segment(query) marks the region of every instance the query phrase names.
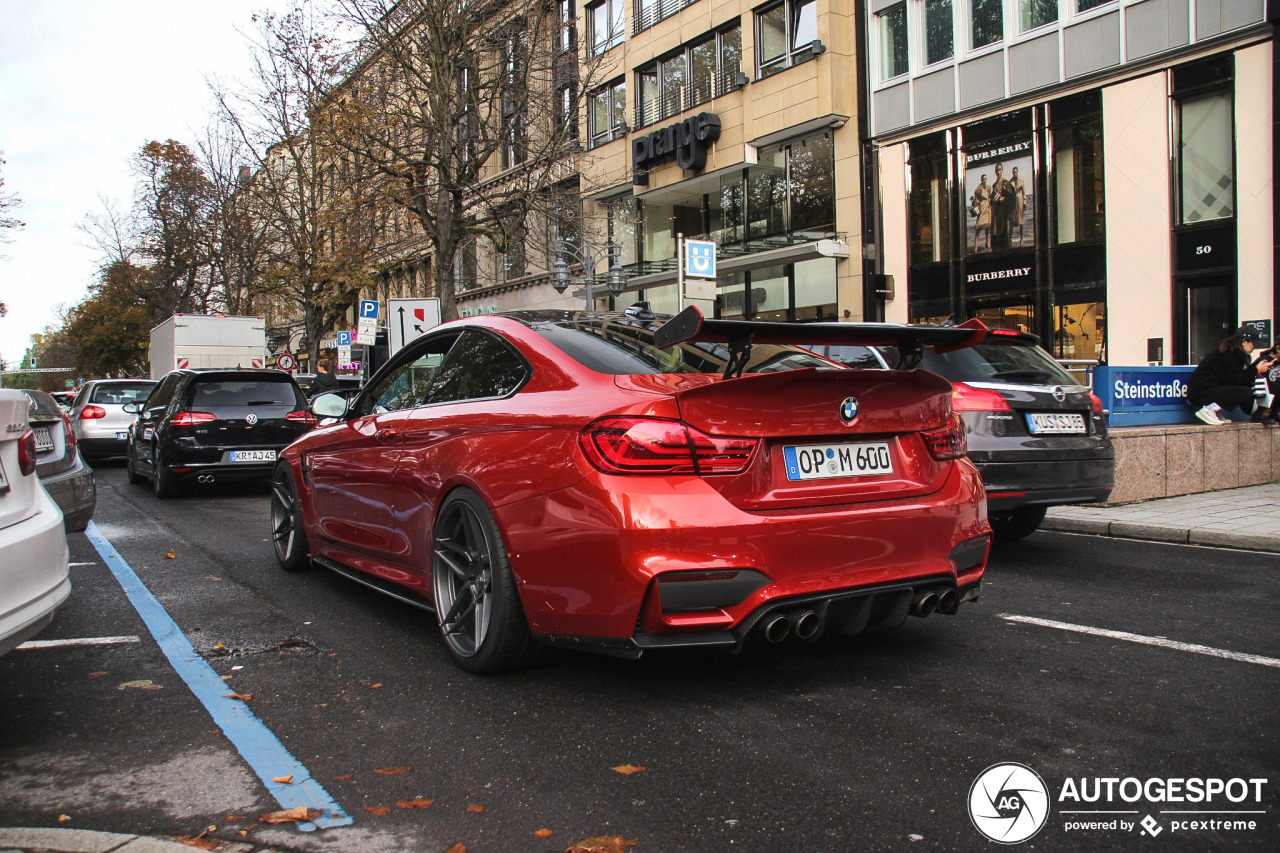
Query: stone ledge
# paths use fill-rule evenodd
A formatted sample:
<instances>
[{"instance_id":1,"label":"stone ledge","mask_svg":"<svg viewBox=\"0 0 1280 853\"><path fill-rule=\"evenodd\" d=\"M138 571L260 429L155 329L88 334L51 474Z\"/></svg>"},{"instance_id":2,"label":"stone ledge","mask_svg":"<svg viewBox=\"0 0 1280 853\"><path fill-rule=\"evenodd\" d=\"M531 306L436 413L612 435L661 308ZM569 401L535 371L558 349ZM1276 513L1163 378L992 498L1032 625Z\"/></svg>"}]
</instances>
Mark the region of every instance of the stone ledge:
<instances>
[{"instance_id":1,"label":"stone ledge","mask_svg":"<svg viewBox=\"0 0 1280 853\"><path fill-rule=\"evenodd\" d=\"M1113 505L1280 481L1280 430L1243 420L1222 426L1184 424L1120 427L1109 430L1116 458L1115 488L1107 503Z\"/></svg>"}]
</instances>

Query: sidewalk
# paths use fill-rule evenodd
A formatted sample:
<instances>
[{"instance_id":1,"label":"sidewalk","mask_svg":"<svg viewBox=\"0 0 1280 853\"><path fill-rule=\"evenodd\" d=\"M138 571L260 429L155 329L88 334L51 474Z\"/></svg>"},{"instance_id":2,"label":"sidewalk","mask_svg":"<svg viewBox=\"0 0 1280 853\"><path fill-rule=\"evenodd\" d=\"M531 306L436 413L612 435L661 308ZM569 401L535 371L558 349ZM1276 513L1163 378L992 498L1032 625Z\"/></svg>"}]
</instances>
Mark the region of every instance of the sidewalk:
<instances>
[{"instance_id":1,"label":"sidewalk","mask_svg":"<svg viewBox=\"0 0 1280 853\"><path fill-rule=\"evenodd\" d=\"M211 849L221 853L275 853L268 848L252 843L225 842L218 839L209 839L217 843L217 847L196 847L164 839L115 833L59 828L0 828L0 853L189 853L201 849Z\"/></svg>"},{"instance_id":2,"label":"sidewalk","mask_svg":"<svg viewBox=\"0 0 1280 853\"><path fill-rule=\"evenodd\" d=\"M1123 538L1235 548L1246 550L1280 553L1280 484L1267 484L1103 507L1077 505L1050 508L1040 529L1114 536Z\"/></svg>"}]
</instances>

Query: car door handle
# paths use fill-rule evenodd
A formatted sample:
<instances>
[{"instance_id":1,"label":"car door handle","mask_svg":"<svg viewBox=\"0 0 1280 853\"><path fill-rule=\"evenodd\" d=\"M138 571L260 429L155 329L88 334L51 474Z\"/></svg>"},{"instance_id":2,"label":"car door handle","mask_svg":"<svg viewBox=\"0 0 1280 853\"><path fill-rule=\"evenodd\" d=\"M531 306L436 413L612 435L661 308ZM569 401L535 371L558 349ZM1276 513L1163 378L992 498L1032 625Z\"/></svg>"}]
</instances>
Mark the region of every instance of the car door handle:
<instances>
[{"instance_id":1,"label":"car door handle","mask_svg":"<svg viewBox=\"0 0 1280 853\"><path fill-rule=\"evenodd\" d=\"M393 428L383 428L376 432L374 437L379 441L385 443L390 441L398 436L398 431Z\"/></svg>"}]
</instances>

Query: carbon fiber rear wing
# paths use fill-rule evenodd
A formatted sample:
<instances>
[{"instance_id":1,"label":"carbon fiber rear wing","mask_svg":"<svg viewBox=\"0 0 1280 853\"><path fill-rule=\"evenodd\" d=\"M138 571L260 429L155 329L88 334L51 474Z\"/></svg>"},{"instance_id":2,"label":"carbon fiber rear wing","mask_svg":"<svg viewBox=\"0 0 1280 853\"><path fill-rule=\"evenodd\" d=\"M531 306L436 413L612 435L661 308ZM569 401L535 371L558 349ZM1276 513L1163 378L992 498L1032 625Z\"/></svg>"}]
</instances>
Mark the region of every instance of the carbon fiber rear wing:
<instances>
[{"instance_id":1,"label":"carbon fiber rear wing","mask_svg":"<svg viewBox=\"0 0 1280 853\"><path fill-rule=\"evenodd\" d=\"M895 346L899 352L898 369L911 369L918 365L925 346L933 346L937 352L947 352L975 345L986 337L987 327L975 318L955 327L877 323L830 323L808 324L756 321L707 319L696 306L689 306L653 332L656 346L666 348L689 341L726 343L732 355L722 376L726 379L739 377L747 363L753 343L806 345L811 344L881 346Z\"/></svg>"}]
</instances>

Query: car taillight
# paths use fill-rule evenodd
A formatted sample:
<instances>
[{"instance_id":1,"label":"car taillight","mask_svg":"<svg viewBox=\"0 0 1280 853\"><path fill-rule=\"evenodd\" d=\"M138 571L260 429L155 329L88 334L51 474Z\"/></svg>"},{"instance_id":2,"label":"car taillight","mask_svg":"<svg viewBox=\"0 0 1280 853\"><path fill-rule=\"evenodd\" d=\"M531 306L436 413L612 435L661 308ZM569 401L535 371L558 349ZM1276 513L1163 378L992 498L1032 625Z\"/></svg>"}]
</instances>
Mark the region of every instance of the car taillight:
<instances>
[{"instance_id":1,"label":"car taillight","mask_svg":"<svg viewBox=\"0 0 1280 853\"><path fill-rule=\"evenodd\" d=\"M64 431L64 443L66 447L72 448L76 446L78 441L72 429L69 417L64 414L62 418Z\"/></svg>"},{"instance_id":2,"label":"car taillight","mask_svg":"<svg viewBox=\"0 0 1280 853\"><path fill-rule=\"evenodd\" d=\"M23 476L30 476L36 471L36 443L34 431L28 429L20 438L18 442L18 454L19 470Z\"/></svg>"},{"instance_id":3,"label":"car taillight","mask_svg":"<svg viewBox=\"0 0 1280 853\"><path fill-rule=\"evenodd\" d=\"M181 412L176 415L171 422L171 426L190 426L198 424L211 422L217 419L214 414L202 412Z\"/></svg>"},{"instance_id":4,"label":"car taillight","mask_svg":"<svg viewBox=\"0 0 1280 853\"><path fill-rule=\"evenodd\" d=\"M989 389L977 388L961 382L957 382L953 384L952 401L952 409L957 412L968 411L1012 411L1005 397L997 391Z\"/></svg>"},{"instance_id":5,"label":"car taillight","mask_svg":"<svg viewBox=\"0 0 1280 853\"><path fill-rule=\"evenodd\" d=\"M1091 407L1093 414L1101 416L1103 413L1103 405L1099 397L1092 393L1090 394Z\"/></svg>"},{"instance_id":6,"label":"car taillight","mask_svg":"<svg viewBox=\"0 0 1280 853\"><path fill-rule=\"evenodd\" d=\"M710 436L680 422L648 418L613 417L600 420L588 426L580 436L580 443L590 462L602 472L614 474L694 474L703 475L740 473L747 468L759 443L758 439Z\"/></svg>"},{"instance_id":7,"label":"car taillight","mask_svg":"<svg viewBox=\"0 0 1280 853\"><path fill-rule=\"evenodd\" d=\"M959 414L953 412L949 425L938 429L923 432L922 437L931 455L939 461L961 458L967 454L967 445L963 420Z\"/></svg>"},{"instance_id":8,"label":"car taillight","mask_svg":"<svg viewBox=\"0 0 1280 853\"><path fill-rule=\"evenodd\" d=\"M94 405L87 405L81 411L79 415L80 419L85 420L105 418L107 413L102 407Z\"/></svg>"},{"instance_id":9,"label":"car taillight","mask_svg":"<svg viewBox=\"0 0 1280 853\"><path fill-rule=\"evenodd\" d=\"M317 424L318 420L315 415L307 411L296 411L286 414L285 419L289 421L299 422L311 425Z\"/></svg>"}]
</instances>

